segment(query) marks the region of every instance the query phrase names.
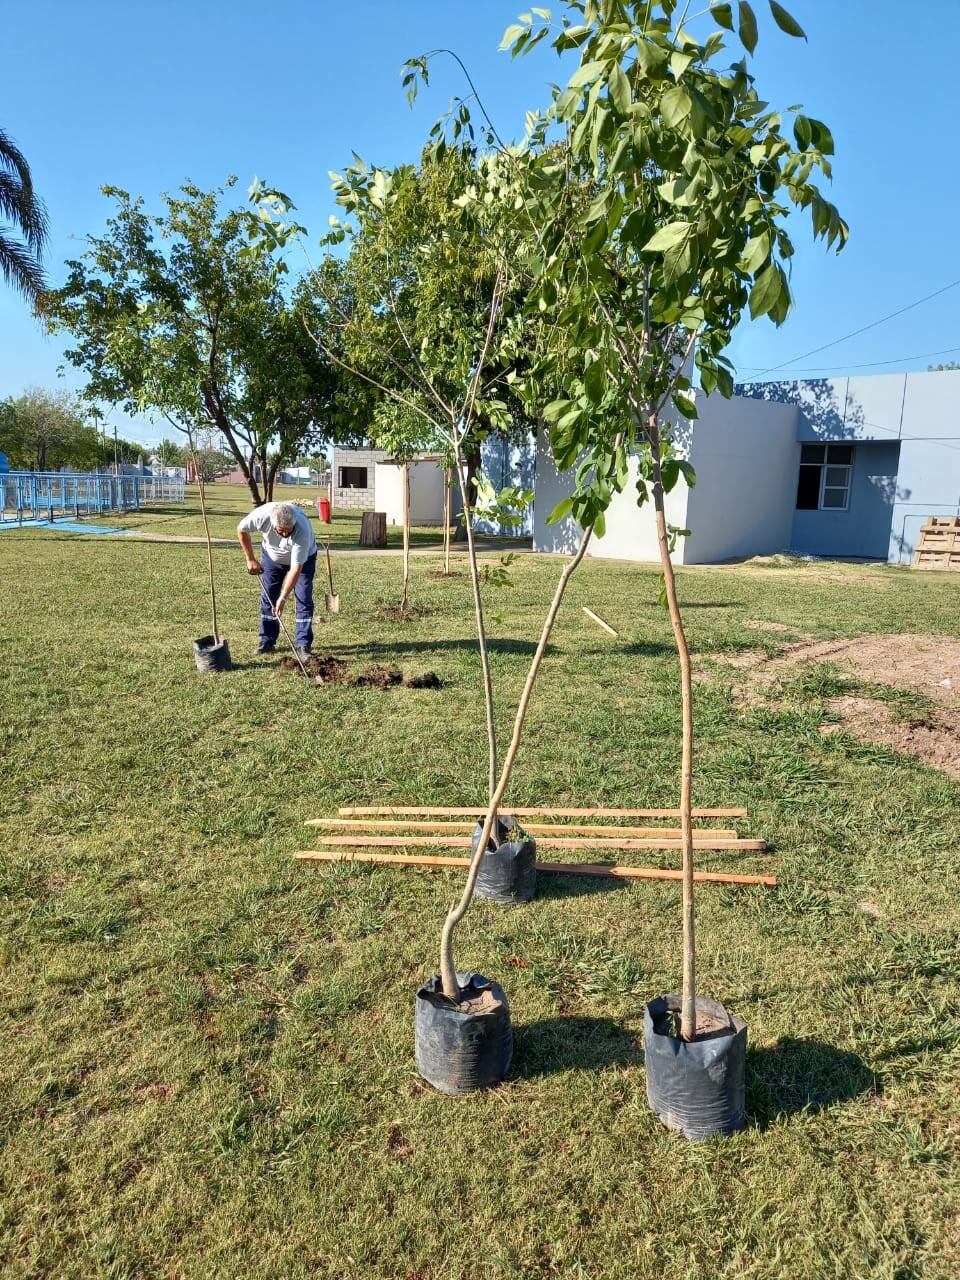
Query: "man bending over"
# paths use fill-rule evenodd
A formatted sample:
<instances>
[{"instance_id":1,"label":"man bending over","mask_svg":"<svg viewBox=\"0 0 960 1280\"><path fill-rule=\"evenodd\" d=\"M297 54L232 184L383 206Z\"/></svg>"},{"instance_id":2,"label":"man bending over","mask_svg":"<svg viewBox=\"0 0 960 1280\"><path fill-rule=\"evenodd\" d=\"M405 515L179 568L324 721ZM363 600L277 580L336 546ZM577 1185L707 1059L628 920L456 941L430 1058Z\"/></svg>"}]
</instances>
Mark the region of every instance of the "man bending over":
<instances>
[{"instance_id":1,"label":"man bending over","mask_svg":"<svg viewBox=\"0 0 960 1280\"><path fill-rule=\"evenodd\" d=\"M246 557L247 570L252 575L262 575L258 653L274 652L280 630L280 619L287 600L294 594L296 604L295 645L302 658L310 653L313 641L313 583L316 569L317 545L309 519L302 510L283 502L269 502L256 508L240 522L237 529L238 539ZM262 563L257 561L251 537L252 532L260 532Z\"/></svg>"}]
</instances>

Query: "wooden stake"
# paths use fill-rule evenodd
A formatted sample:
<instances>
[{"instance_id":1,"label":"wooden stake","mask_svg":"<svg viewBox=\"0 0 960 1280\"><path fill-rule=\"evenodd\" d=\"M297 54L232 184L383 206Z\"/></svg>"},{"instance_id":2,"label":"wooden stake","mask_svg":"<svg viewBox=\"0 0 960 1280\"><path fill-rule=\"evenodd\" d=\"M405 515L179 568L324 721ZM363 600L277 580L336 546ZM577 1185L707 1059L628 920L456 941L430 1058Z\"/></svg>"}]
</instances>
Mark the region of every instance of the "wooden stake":
<instances>
[{"instance_id":1,"label":"wooden stake","mask_svg":"<svg viewBox=\"0 0 960 1280\"><path fill-rule=\"evenodd\" d=\"M471 846L467 836L425 835L396 836L340 834L316 837L319 844L339 844L351 847L368 848L417 846L462 848ZM558 848L581 848L623 850L656 849L664 850L682 848L682 842L679 838L599 840L587 837L544 837L537 842L543 847ZM766 843L763 839L713 838L694 836L694 847L701 850L741 850L761 852L767 849Z\"/></svg>"},{"instance_id":2,"label":"wooden stake","mask_svg":"<svg viewBox=\"0 0 960 1280\"><path fill-rule=\"evenodd\" d=\"M324 828L345 829L352 832L370 831L384 833L395 831L417 833L444 834L473 833L477 824L470 821L448 820L360 819L341 817L328 817L308 820L305 825ZM573 823L545 823L525 821L522 829L534 835L595 835L601 837L680 837L680 827L642 826L613 826ZM700 834L721 838L737 838L735 829L699 828Z\"/></svg>"},{"instance_id":3,"label":"wooden stake","mask_svg":"<svg viewBox=\"0 0 960 1280\"><path fill-rule=\"evenodd\" d=\"M517 807L506 804L500 806L502 812L518 817L557 817L642 818L677 818L680 814L679 809L663 808L575 808ZM482 805L461 807L403 806L341 806L338 810L339 816L369 816L373 815L396 816L483 817L486 811ZM747 813L746 808L699 808L691 811L694 818L745 818Z\"/></svg>"},{"instance_id":4,"label":"wooden stake","mask_svg":"<svg viewBox=\"0 0 960 1280\"><path fill-rule=\"evenodd\" d=\"M610 635L617 638L620 634L591 610L585 606L582 606L582 610L589 618Z\"/></svg>"},{"instance_id":5,"label":"wooden stake","mask_svg":"<svg viewBox=\"0 0 960 1280\"><path fill-rule=\"evenodd\" d=\"M470 859L432 856L395 855L325 850L303 850L293 855L296 860L336 863L341 862L358 862L382 865L462 869L469 865ZM680 869L640 868L606 864L537 862L537 870L546 873L581 875L604 878L680 881L683 873ZM696 881L706 883L777 886L777 877L770 875L752 875L699 871L694 873Z\"/></svg>"}]
</instances>

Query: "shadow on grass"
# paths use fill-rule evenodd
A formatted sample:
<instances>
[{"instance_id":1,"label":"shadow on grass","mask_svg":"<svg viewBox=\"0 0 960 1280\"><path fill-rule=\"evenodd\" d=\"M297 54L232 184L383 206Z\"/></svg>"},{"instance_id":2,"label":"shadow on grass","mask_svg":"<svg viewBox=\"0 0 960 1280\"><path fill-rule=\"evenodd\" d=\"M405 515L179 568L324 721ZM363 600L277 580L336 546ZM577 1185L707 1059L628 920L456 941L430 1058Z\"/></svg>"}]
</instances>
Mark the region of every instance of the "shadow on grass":
<instances>
[{"instance_id":1,"label":"shadow on grass","mask_svg":"<svg viewBox=\"0 0 960 1280\"><path fill-rule=\"evenodd\" d=\"M363 654L371 657L388 656L404 653L451 651L477 652L477 641L468 639L449 639L413 640L399 639L395 642L376 642L349 644L338 644L331 642L327 647L338 654ZM496 639L488 641L489 652L495 653L533 655L537 646L533 642ZM547 645L546 655L557 652L552 645Z\"/></svg>"},{"instance_id":2,"label":"shadow on grass","mask_svg":"<svg viewBox=\"0 0 960 1280\"><path fill-rule=\"evenodd\" d=\"M772 1047L748 1049L746 1073L746 1105L750 1123L761 1130L780 1120L802 1112L816 1113L864 1094L881 1092L877 1077L859 1056L814 1039L797 1039L786 1037Z\"/></svg>"},{"instance_id":3,"label":"shadow on grass","mask_svg":"<svg viewBox=\"0 0 960 1280\"><path fill-rule=\"evenodd\" d=\"M625 1027L611 1018L565 1017L560 1016L530 1023L515 1028L515 1052L511 1075L516 1078L534 1079L572 1069L596 1070L608 1066L639 1066L642 1062L642 1049L638 1039Z\"/></svg>"},{"instance_id":4,"label":"shadow on grass","mask_svg":"<svg viewBox=\"0 0 960 1280\"><path fill-rule=\"evenodd\" d=\"M549 872L540 872L537 878L537 898L547 900L565 899L622 890L629 886L630 880L593 876L571 875Z\"/></svg>"}]
</instances>

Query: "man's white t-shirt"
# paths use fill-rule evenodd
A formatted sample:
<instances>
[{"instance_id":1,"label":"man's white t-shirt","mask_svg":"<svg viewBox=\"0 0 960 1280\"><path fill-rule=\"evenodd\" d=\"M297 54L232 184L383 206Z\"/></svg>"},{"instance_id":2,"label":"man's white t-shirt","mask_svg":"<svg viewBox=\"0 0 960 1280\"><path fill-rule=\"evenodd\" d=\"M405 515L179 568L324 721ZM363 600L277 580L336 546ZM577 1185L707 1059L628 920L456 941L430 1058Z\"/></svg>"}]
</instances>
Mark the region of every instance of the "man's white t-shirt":
<instances>
[{"instance_id":1,"label":"man's white t-shirt","mask_svg":"<svg viewBox=\"0 0 960 1280\"><path fill-rule=\"evenodd\" d=\"M239 530L250 533L257 532L262 533L262 549L273 562L282 565L302 566L318 549L309 517L301 510L294 507L295 523L292 533L286 537L281 537L273 526L272 515L279 502L270 502L257 507L239 523Z\"/></svg>"}]
</instances>

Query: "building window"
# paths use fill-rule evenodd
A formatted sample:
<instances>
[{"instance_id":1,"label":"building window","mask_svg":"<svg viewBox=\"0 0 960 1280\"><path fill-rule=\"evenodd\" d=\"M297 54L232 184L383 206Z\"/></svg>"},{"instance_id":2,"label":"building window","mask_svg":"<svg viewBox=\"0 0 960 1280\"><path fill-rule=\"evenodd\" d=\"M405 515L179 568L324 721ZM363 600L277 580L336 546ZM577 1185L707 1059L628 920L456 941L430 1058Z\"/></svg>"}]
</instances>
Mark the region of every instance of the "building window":
<instances>
[{"instance_id":1,"label":"building window","mask_svg":"<svg viewBox=\"0 0 960 1280\"><path fill-rule=\"evenodd\" d=\"M369 470L365 467L357 467L348 466L339 468L339 482L338 487L342 489L366 489L368 485L367 478Z\"/></svg>"},{"instance_id":2,"label":"building window","mask_svg":"<svg viewBox=\"0 0 960 1280\"><path fill-rule=\"evenodd\" d=\"M854 447L849 445L802 444L796 506L798 510L848 510L849 503Z\"/></svg>"}]
</instances>

